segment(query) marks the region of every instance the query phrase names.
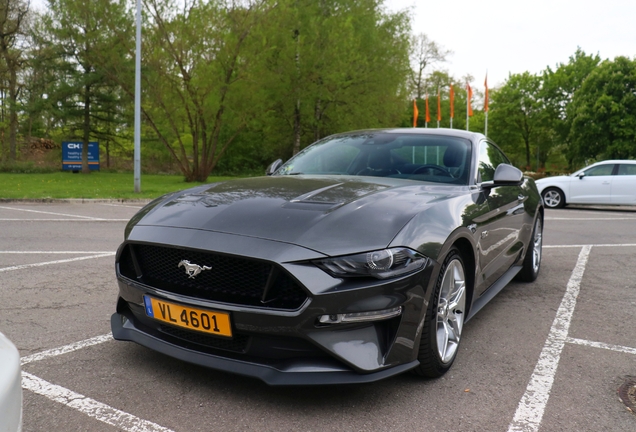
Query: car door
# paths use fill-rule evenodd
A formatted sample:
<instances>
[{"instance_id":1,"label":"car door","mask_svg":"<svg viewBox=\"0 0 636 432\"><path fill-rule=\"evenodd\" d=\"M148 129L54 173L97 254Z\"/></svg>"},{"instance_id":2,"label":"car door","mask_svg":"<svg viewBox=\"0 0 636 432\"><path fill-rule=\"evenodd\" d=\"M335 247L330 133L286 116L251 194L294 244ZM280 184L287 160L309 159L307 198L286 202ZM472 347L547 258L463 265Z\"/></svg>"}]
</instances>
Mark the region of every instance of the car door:
<instances>
[{"instance_id":1,"label":"car door","mask_svg":"<svg viewBox=\"0 0 636 432\"><path fill-rule=\"evenodd\" d=\"M633 164L619 164L616 174L612 179L611 190L611 204L636 204L636 163Z\"/></svg>"},{"instance_id":2,"label":"car door","mask_svg":"<svg viewBox=\"0 0 636 432\"><path fill-rule=\"evenodd\" d=\"M579 178L573 178L570 184L570 196L568 199L568 203L591 204L611 204L611 187L613 179L612 173L614 169L614 164L603 164L591 167L583 172L584 175L579 176Z\"/></svg>"},{"instance_id":3,"label":"car door","mask_svg":"<svg viewBox=\"0 0 636 432\"><path fill-rule=\"evenodd\" d=\"M519 241L520 230L523 223L525 210L523 204L526 198L523 194L520 186L511 185L484 188L482 185L488 203L489 211L477 220L480 231L480 237L478 241L481 272L482 292L489 287L506 272L518 257L518 250L514 247ZM479 150L478 183L487 182L493 180L496 167L502 163L510 164L509 160L496 146L486 141L481 141Z\"/></svg>"}]
</instances>

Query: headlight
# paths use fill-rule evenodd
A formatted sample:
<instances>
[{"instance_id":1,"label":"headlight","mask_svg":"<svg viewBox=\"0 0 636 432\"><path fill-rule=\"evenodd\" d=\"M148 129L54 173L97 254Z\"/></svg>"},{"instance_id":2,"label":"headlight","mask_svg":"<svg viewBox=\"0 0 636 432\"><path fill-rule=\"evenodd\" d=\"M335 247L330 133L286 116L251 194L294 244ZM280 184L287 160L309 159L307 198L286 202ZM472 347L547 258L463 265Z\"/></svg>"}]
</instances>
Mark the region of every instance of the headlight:
<instances>
[{"instance_id":1,"label":"headlight","mask_svg":"<svg viewBox=\"0 0 636 432\"><path fill-rule=\"evenodd\" d=\"M331 275L335 277L355 277L368 276L383 279L394 277L413 272L423 268L427 261L426 257L410 249L404 248L393 248L352 255L330 258L314 261L317 266Z\"/></svg>"}]
</instances>

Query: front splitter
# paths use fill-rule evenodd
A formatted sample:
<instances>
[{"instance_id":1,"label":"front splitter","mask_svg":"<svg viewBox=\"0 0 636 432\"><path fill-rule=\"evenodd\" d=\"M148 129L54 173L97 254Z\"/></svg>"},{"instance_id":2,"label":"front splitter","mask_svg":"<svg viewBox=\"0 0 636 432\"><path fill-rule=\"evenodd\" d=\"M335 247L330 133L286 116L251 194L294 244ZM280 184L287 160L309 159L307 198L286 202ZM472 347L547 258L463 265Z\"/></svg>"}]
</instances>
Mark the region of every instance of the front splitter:
<instances>
[{"instance_id":1,"label":"front splitter","mask_svg":"<svg viewBox=\"0 0 636 432\"><path fill-rule=\"evenodd\" d=\"M352 370L325 370L308 372L304 371L282 371L271 366L226 358L181 347L164 341L139 330L135 327L134 322L121 314L116 313L111 316L111 328L114 339L135 342L150 349L186 362L222 371L259 379L272 386L288 386L354 384L370 383L403 373L418 366L419 360L366 374L359 374Z\"/></svg>"}]
</instances>

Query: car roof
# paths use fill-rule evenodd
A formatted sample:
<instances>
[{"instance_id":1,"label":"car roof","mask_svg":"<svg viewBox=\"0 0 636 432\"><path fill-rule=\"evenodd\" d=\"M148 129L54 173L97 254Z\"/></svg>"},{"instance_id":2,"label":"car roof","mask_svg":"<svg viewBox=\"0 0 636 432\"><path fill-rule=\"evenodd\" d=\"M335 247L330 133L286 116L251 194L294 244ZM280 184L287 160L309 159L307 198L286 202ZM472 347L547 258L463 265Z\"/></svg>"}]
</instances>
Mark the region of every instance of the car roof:
<instances>
[{"instance_id":1,"label":"car roof","mask_svg":"<svg viewBox=\"0 0 636 432\"><path fill-rule=\"evenodd\" d=\"M636 160L603 160L605 161L600 161L595 163L589 166L595 165L606 164L636 164Z\"/></svg>"},{"instance_id":2,"label":"car roof","mask_svg":"<svg viewBox=\"0 0 636 432\"><path fill-rule=\"evenodd\" d=\"M344 136L353 134L370 133L406 134L421 135L430 135L460 137L475 141L481 138L485 139L486 138L483 134L474 132L466 131L458 129L442 128L386 128L384 129L365 129L352 131L331 135L332 136Z\"/></svg>"}]
</instances>

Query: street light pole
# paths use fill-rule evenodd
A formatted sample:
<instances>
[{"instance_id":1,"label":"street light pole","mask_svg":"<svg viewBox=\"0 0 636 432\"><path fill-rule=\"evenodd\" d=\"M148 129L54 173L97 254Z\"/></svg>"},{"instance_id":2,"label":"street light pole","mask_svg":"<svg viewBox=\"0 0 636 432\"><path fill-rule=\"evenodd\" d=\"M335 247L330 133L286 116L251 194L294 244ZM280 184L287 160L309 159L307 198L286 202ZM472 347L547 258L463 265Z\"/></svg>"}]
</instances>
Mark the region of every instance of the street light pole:
<instances>
[{"instance_id":1,"label":"street light pole","mask_svg":"<svg viewBox=\"0 0 636 432\"><path fill-rule=\"evenodd\" d=\"M140 153L140 140L141 118L140 114L141 98L141 27L141 0L136 0L136 50L135 73L135 97L134 120L134 193L141 193Z\"/></svg>"}]
</instances>

